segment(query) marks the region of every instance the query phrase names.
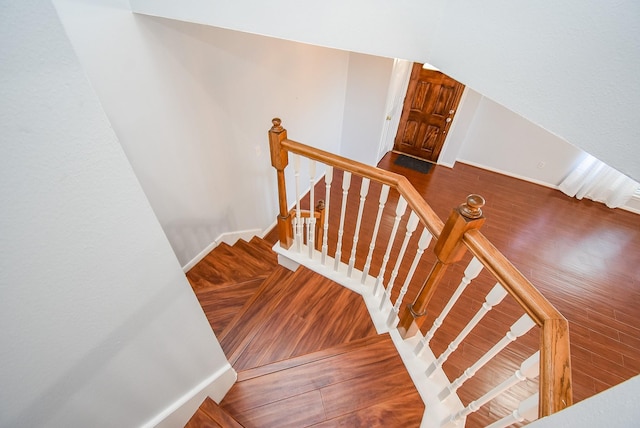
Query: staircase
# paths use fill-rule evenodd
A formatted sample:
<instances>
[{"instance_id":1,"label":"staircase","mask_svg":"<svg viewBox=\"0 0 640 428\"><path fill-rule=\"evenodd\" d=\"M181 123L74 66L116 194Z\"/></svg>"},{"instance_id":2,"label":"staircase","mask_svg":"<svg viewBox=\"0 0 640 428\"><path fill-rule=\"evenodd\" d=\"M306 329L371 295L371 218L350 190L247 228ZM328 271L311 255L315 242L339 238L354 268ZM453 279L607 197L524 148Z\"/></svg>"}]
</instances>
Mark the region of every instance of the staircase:
<instances>
[{"instance_id":1,"label":"staircase","mask_svg":"<svg viewBox=\"0 0 640 428\"><path fill-rule=\"evenodd\" d=\"M276 256L266 241L256 237L249 242L241 240L232 246L222 243L188 272L187 276L226 355L238 374L238 381L219 405L207 399L186 426L302 427L345 426L419 426L424 412L424 405L407 372L389 334L377 334L366 307L359 295L302 266L293 272L278 265Z\"/></svg>"},{"instance_id":2,"label":"staircase","mask_svg":"<svg viewBox=\"0 0 640 428\"><path fill-rule=\"evenodd\" d=\"M416 426L450 428L465 425L501 428L553 414L572 404L572 389L568 322L526 277L482 234L484 197L473 193L443 221L406 177L344 158L289 139L278 117L269 132L271 161L278 180L277 261L268 244L256 238L230 246L220 245L187 275L239 379L219 406L244 426ZM296 209L287 202L286 168L292 155ZM305 196L300 192L301 158L307 158L309 191ZM317 162L324 171L321 181L316 180Z\"/></svg>"},{"instance_id":3,"label":"staircase","mask_svg":"<svg viewBox=\"0 0 640 428\"><path fill-rule=\"evenodd\" d=\"M210 398L206 398L197 411L188 422L185 426L185 428L242 428L241 424L219 406Z\"/></svg>"}]
</instances>

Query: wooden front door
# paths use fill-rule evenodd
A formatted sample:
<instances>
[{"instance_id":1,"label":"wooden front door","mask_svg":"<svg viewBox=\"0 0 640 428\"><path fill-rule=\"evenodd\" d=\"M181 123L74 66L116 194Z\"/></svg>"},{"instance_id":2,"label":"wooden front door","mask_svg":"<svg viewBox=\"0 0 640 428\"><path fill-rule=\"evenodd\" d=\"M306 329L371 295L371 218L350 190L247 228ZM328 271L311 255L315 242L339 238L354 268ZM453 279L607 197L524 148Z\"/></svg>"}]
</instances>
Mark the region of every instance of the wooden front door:
<instances>
[{"instance_id":1,"label":"wooden front door","mask_svg":"<svg viewBox=\"0 0 640 428\"><path fill-rule=\"evenodd\" d=\"M458 105L464 86L460 83L438 71L423 69L421 64L415 63L413 67L410 80L396 137L394 143L394 150L434 162L436 162L441 150Z\"/></svg>"}]
</instances>

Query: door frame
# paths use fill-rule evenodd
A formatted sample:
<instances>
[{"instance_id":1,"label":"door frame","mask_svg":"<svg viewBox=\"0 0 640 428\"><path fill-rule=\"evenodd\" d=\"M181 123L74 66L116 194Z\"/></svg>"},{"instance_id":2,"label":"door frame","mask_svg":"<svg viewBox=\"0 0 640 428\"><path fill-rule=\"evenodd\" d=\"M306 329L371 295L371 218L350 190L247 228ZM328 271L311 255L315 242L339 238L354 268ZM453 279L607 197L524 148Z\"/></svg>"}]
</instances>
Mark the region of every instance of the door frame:
<instances>
[{"instance_id":1,"label":"door frame","mask_svg":"<svg viewBox=\"0 0 640 428\"><path fill-rule=\"evenodd\" d=\"M423 63L413 63L409 71L404 91L405 93L402 103L399 107L400 111L395 127L396 131L391 143L391 150L398 153L413 157L429 162L431 161L416 156L395 150L395 142L403 124L403 120L406 121L409 114L409 110L405 110L405 104L409 95L413 95L416 85L412 86L412 82L416 82L423 68L439 72L451 79L455 80L438 69L428 64L426 68ZM446 146L449 139L450 131L460 110L460 106L463 105L463 97L467 86L458 81L460 86L456 89L454 97L455 99L454 111L452 119L446 126L444 131L445 133L442 143L437 153L436 160L431 162L438 164L442 153Z\"/></svg>"}]
</instances>

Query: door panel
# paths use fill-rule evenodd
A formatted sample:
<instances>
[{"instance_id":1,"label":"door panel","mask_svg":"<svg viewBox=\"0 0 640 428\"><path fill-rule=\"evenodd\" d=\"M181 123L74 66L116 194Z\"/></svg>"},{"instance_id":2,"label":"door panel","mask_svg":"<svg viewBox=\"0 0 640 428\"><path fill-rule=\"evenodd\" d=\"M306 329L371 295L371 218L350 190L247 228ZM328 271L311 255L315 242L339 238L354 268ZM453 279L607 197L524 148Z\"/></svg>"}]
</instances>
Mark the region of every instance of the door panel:
<instances>
[{"instance_id":1,"label":"door panel","mask_svg":"<svg viewBox=\"0 0 640 428\"><path fill-rule=\"evenodd\" d=\"M463 85L438 71L422 69L422 64L415 63L413 68L400 122L394 145L395 150L434 162L436 161L443 145L462 93Z\"/></svg>"}]
</instances>

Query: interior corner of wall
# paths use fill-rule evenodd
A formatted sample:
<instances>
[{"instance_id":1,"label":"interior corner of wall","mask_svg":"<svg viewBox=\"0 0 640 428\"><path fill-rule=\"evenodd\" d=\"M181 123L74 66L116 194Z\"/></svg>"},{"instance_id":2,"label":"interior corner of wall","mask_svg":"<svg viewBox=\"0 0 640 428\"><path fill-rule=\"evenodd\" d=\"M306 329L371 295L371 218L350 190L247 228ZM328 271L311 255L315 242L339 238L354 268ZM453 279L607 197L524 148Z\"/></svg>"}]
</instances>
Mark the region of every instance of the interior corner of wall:
<instances>
[{"instance_id":1,"label":"interior corner of wall","mask_svg":"<svg viewBox=\"0 0 640 428\"><path fill-rule=\"evenodd\" d=\"M168 407L164 411L151 421L144 425L145 428L159 427L160 428L170 428L178 426L184 426L202 403L208 396L219 404L237 380L237 373L228 362L220 368L190 391Z\"/></svg>"}]
</instances>

